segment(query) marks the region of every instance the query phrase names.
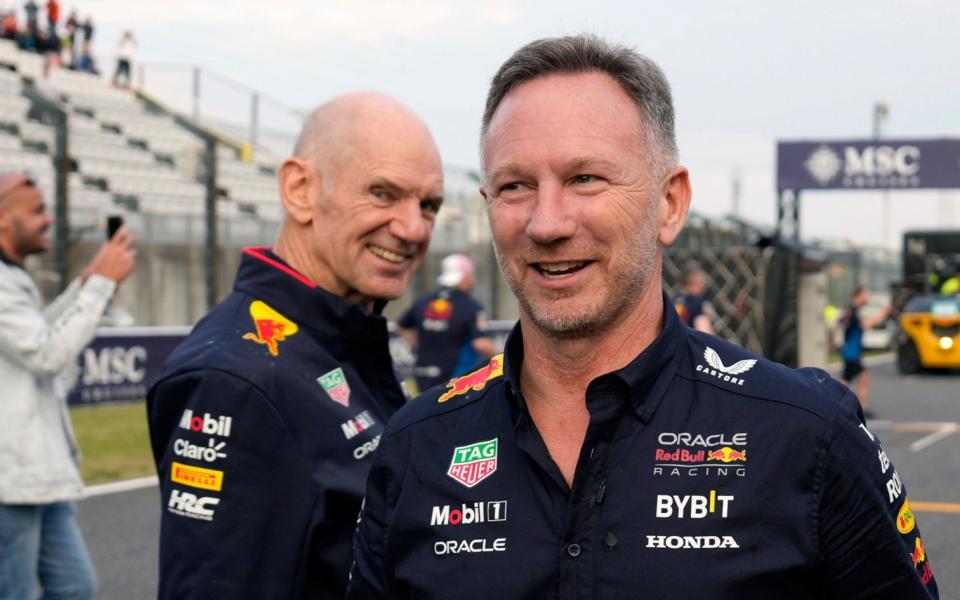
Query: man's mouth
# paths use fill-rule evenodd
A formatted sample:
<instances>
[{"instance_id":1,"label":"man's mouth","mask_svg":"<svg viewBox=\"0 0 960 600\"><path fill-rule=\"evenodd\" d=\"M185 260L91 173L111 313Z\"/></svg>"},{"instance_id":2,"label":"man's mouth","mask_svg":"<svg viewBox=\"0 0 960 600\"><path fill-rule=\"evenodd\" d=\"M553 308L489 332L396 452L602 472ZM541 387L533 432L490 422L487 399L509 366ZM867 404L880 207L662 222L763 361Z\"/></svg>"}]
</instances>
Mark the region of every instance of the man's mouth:
<instances>
[{"instance_id":1,"label":"man's mouth","mask_svg":"<svg viewBox=\"0 0 960 600\"><path fill-rule=\"evenodd\" d=\"M408 256L394 252L382 247L370 244L367 247L372 253L390 262L397 264L401 263L408 259Z\"/></svg>"},{"instance_id":2,"label":"man's mouth","mask_svg":"<svg viewBox=\"0 0 960 600\"><path fill-rule=\"evenodd\" d=\"M574 261L542 263L533 263L533 267L539 271L543 275L548 278L559 278L579 271L591 263L592 261L584 260L586 261Z\"/></svg>"}]
</instances>

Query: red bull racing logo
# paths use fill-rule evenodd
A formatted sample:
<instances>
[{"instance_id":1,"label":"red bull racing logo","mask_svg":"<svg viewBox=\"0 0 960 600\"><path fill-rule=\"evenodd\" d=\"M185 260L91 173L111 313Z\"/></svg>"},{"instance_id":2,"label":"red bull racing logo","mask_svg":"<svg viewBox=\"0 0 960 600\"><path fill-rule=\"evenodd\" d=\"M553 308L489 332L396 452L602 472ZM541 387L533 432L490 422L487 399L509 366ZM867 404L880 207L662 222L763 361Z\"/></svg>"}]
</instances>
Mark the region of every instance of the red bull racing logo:
<instances>
[{"instance_id":1,"label":"red bull racing logo","mask_svg":"<svg viewBox=\"0 0 960 600\"><path fill-rule=\"evenodd\" d=\"M499 354L491 358L488 364L480 369L464 376L453 379L447 383L448 390L439 397L438 403L443 403L456 396L462 395L472 390L479 391L483 389L488 381L503 375L503 355Z\"/></svg>"},{"instance_id":2,"label":"red bull racing logo","mask_svg":"<svg viewBox=\"0 0 960 600\"><path fill-rule=\"evenodd\" d=\"M454 479L470 489L494 473L497 468L498 438L493 439L455 448L449 469L447 474Z\"/></svg>"},{"instance_id":3,"label":"red bull racing logo","mask_svg":"<svg viewBox=\"0 0 960 600\"><path fill-rule=\"evenodd\" d=\"M447 320L451 317L453 309L453 304L448 300L444 298L437 298L429 303L425 309L424 316L429 319Z\"/></svg>"},{"instance_id":4,"label":"red bull racing logo","mask_svg":"<svg viewBox=\"0 0 960 600\"><path fill-rule=\"evenodd\" d=\"M728 446L726 446L720 449L707 452L707 461L720 461L724 463L728 463L738 461L747 462L746 449L742 450L737 450Z\"/></svg>"},{"instance_id":5,"label":"red bull racing logo","mask_svg":"<svg viewBox=\"0 0 960 600\"><path fill-rule=\"evenodd\" d=\"M262 301L257 300L251 303L249 311L254 323L256 331L244 334L243 339L266 345L268 350L272 356L279 356L279 343L298 332L298 326Z\"/></svg>"}]
</instances>

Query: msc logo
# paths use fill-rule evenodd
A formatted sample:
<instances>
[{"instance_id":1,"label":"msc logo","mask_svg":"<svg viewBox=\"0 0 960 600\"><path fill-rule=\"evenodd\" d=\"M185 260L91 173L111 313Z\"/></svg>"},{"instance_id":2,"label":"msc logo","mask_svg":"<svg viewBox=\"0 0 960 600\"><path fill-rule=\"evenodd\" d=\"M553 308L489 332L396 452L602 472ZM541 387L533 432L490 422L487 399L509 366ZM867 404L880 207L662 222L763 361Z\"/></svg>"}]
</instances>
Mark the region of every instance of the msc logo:
<instances>
[{"instance_id":1,"label":"msc logo","mask_svg":"<svg viewBox=\"0 0 960 600\"><path fill-rule=\"evenodd\" d=\"M668 549L674 550L679 549L716 549L739 548L739 546L732 536L681 536L647 535L647 548Z\"/></svg>"},{"instance_id":2,"label":"msc logo","mask_svg":"<svg viewBox=\"0 0 960 600\"><path fill-rule=\"evenodd\" d=\"M198 497L193 494L174 489L170 495L168 503L168 510L173 513L182 516L208 521L212 521L214 516L214 511L211 507L217 506L220 502L220 498L208 497Z\"/></svg>"},{"instance_id":3,"label":"msc logo","mask_svg":"<svg viewBox=\"0 0 960 600\"><path fill-rule=\"evenodd\" d=\"M716 490L710 490L709 496L697 495L689 495L679 496L662 494L657 496L656 518L668 518L675 517L679 519L687 518L700 519L716 513L719 508L720 518L727 518L730 504L735 498L731 495L717 495Z\"/></svg>"},{"instance_id":4,"label":"msc logo","mask_svg":"<svg viewBox=\"0 0 960 600\"><path fill-rule=\"evenodd\" d=\"M462 503L459 508L453 508L449 505L439 506L433 506L431 516L430 526L478 524L488 522L498 522L507 520L507 501L488 501L486 502L476 502L471 506Z\"/></svg>"},{"instance_id":5,"label":"msc logo","mask_svg":"<svg viewBox=\"0 0 960 600\"><path fill-rule=\"evenodd\" d=\"M232 423L232 417L222 416L215 418L208 413L204 413L203 417L194 416L192 409L185 409L179 423L180 428L215 436L224 437L229 437Z\"/></svg>"},{"instance_id":6,"label":"msc logo","mask_svg":"<svg viewBox=\"0 0 960 600\"><path fill-rule=\"evenodd\" d=\"M215 470L192 466L176 462L172 462L171 467L171 481L196 488L218 491L222 490L224 472L219 470Z\"/></svg>"},{"instance_id":7,"label":"msc logo","mask_svg":"<svg viewBox=\"0 0 960 600\"><path fill-rule=\"evenodd\" d=\"M256 300L249 306L249 311L254 323L256 331L244 334L242 339L257 342L255 343L266 345L269 352L272 356L279 356L279 343L284 341L298 332L298 326L262 301Z\"/></svg>"}]
</instances>

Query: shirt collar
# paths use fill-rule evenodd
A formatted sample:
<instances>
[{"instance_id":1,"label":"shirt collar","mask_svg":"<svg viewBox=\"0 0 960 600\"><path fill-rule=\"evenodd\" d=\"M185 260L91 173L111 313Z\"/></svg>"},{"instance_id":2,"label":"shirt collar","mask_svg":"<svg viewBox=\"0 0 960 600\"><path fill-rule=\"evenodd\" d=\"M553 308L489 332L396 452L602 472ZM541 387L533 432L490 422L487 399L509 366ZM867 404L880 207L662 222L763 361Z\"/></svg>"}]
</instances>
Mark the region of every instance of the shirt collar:
<instances>
[{"instance_id":1,"label":"shirt collar","mask_svg":"<svg viewBox=\"0 0 960 600\"><path fill-rule=\"evenodd\" d=\"M302 328L311 330L324 341L325 347L333 356L343 358L347 353L366 352L371 347L388 346L386 319L378 313L386 302L378 302L371 314L360 304L343 298L319 287L280 258L268 247L250 247L244 249L235 285L237 291L260 299Z\"/></svg>"},{"instance_id":2,"label":"shirt collar","mask_svg":"<svg viewBox=\"0 0 960 600\"><path fill-rule=\"evenodd\" d=\"M686 330L682 325L670 299L664 291L663 296L663 327L657 338L628 364L622 368L597 377L594 381L611 377L618 379L628 391L628 400L642 421L648 422L652 417L678 367L679 360L678 349ZM508 399L517 411L527 412L519 387L520 371L524 355L521 326L518 321L507 338L504 354L504 376L508 392Z\"/></svg>"}]
</instances>

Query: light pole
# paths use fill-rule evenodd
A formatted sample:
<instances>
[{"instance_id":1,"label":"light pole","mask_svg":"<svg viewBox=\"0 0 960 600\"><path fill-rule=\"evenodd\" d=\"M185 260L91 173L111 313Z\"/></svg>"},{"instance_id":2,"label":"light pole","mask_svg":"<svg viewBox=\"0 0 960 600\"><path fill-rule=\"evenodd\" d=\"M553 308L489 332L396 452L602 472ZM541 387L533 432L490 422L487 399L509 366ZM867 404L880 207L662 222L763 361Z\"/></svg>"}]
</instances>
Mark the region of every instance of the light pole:
<instances>
[{"instance_id":1,"label":"light pole","mask_svg":"<svg viewBox=\"0 0 960 600\"><path fill-rule=\"evenodd\" d=\"M882 124L889 118L889 106L883 101L875 101L873 108L873 117L872 122L873 138L876 142L882 137ZM888 190L882 190L882 242L885 247L890 247L890 199Z\"/></svg>"}]
</instances>

